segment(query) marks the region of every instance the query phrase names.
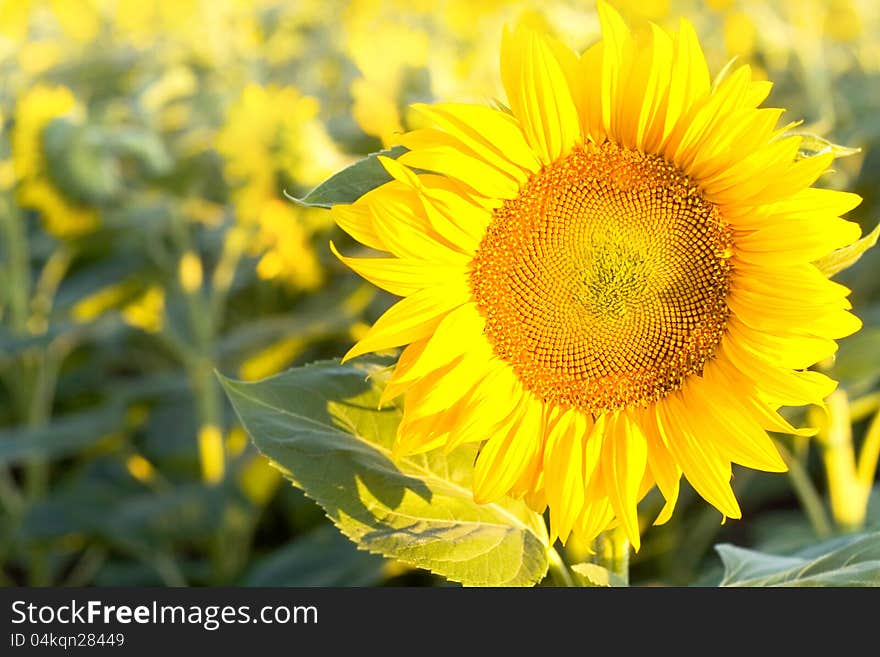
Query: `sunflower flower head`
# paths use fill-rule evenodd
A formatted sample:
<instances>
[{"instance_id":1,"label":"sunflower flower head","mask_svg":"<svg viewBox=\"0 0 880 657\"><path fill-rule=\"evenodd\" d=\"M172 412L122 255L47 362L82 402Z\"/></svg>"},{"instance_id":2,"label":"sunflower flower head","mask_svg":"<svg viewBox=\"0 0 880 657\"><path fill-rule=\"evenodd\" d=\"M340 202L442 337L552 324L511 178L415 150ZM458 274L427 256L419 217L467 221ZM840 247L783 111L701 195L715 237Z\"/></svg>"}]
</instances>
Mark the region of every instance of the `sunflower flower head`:
<instances>
[{"instance_id":1,"label":"sunflower flower head","mask_svg":"<svg viewBox=\"0 0 880 657\"><path fill-rule=\"evenodd\" d=\"M24 207L38 211L47 231L59 238L79 236L92 230L98 225L98 216L96 211L65 196L52 180L43 142L44 131L53 120L64 117L77 117L83 112L68 87L37 85L24 94L17 102L10 139L11 143L12 164L17 182L17 200Z\"/></svg>"},{"instance_id":2,"label":"sunflower flower head","mask_svg":"<svg viewBox=\"0 0 880 657\"><path fill-rule=\"evenodd\" d=\"M693 26L684 20L673 34L653 25L635 34L605 2L598 3L603 39L581 54L525 24L504 32L500 68L510 110L459 104L417 106L429 126L402 136L407 151L397 160L381 158L392 180L333 213L338 224L358 241L388 255L371 259L339 258L359 274L402 299L379 318L346 357L406 345L383 396L386 401L403 394L403 417L394 446L399 454L480 443L474 474L474 498L483 503L508 495L522 497L537 511L549 508L552 535L587 540L619 524L637 550L641 537L636 506L655 485L667 501L655 523L665 522L674 510L682 476L726 518L742 516L731 486L732 463L770 472L786 469L767 431L809 434L790 425L778 412L781 407L821 404L836 382L808 368L836 351L836 340L859 329L844 287L828 280L812 262L858 239L860 227L839 217L860 203L857 195L811 187L831 162L832 154L798 158L800 136L787 136L778 122L783 110L760 107L772 88L741 65L713 84Z\"/></svg>"}]
</instances>

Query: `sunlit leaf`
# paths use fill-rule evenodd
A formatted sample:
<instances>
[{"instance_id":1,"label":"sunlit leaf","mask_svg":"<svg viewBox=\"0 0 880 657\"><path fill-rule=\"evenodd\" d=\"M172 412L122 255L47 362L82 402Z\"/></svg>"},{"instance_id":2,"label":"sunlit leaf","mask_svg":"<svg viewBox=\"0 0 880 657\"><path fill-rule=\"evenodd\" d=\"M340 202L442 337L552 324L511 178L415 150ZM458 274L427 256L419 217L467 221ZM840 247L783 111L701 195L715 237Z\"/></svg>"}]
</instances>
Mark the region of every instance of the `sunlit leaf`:
<instances>
[{"instance_id":1,"label":"sunlit leaf","mask_svg":"<svg viewBox=\"0 0 880 657\"><path fill-rule=\"evenodd\" d=\"M875 246L880 236L880 223L869 233L856 242L850 245L837 250L815 262L814 263L824 275L830 277L855 264L869 248Z\"/></svg>"},{"instance_id":2,"label":"sunlit leaf","mask_svg":"<svg viewBox=\"0 0 880 657\"><path fill-rule=\"evenodd\" d=\"M845 157L859 153L862 149L839 145L815 134L797 131L793 131L785 134L785 136L798 136L802 137L797 156L800 159L822 155L830 153L836 158Z\"/></svg>"},{"instance_id":3,"label":"sunlit leaf","mask_svg":"<svg viewBox=\"0 0 880 657\"><path fill-rule=\"evenodd\" d=\"M377 158L379 155L395 159L407 151L403 146L395 146L389 149L369 155L335 174L312 190L302 198L289 197L298 204L310 207L330 208L334 205L352 203L369 191L391 180L390 176Z\"/></svg>"},{"instance_id":4,"label":"sunlit leaf","mask_svg":"<svg viewBox=\"0 0 880 657\"><path fill-rule=\"evenodd\" d=\"M880 531L839 537L810 547L789 556L777 556L725 544L715 546L724 566L724 574L720 586L880 586Z\"/></svg>"},{"instance_id":5,"label":"sunlit leaf","mask_svg":"<svg viewBox=\"0 0 880 657\"><path fill-rule=\"evenodd\" d=\"M621 587L626 586L626 583L619 575L600 565L591 563L580 563L570 566L571 570L579 577L583 579L585 585L596 587Z\"/></svg>"},{"instance_id":6,"label":"sunlit leaf","mask_svg":"<svg viewBox=\"0 0 880 657\"><path fill-rule=\"evenodd\" d=\"M542 517L528 509L523 502L510 499L480 506L473 501L471 482L476 447L470 445L445 456L441 450L392 460L390 449L400 417L399 408L378 409L379 398L391 362L360 359L353 363L323 362L291 370L254 384L221 379L238 415L257 447L296 485L317 501L341 531L361 547L468 585L505 586L536 584L547 573L547 532Z\"/></svg>"}]
</instances>

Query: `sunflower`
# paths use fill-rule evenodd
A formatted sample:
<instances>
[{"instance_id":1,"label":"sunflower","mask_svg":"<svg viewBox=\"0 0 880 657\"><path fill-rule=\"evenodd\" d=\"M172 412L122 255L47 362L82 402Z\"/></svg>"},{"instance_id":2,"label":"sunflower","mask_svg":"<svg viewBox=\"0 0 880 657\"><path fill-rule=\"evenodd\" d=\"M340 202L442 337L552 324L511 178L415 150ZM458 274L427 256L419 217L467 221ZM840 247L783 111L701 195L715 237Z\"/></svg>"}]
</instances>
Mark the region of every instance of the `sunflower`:
<instances>
[{"instance_id":1,"label":"sunflower","mask_svg":"<svg viewBox=\"0 0 880 657\"><path fill-rule=\"evenodd\" d=\"M68 87L36 85L25 93L17 102L10 141L13 167L18 181L17 198L20 205L40 212L45 229L58 238L78 237L95 229L100 221L95 210L65 196L57 187L51 177L43 142L44 131L53 120L66 117L79 118L83 111Z\"/></svg>"},{"instance_id":2,"label":"sunflower","mask_svg":"<svg viewBox=\"0 0 880 657\"><path fill-rule=\"evenodd\" d=\"M382 400L404 395L403 415L394 447L401 454L480 443L474 474L474 499L485 503L507 495L523 497L537 512L549 508L551 534L563 540L573 534L586 541L619 524L637 550L641 539L636 506L655 484L667 502L655 522L666 522L674 510L682 476L727 519L742 517L731 483L731 463L775 473L786 469L767 431L810 435L778 414L780 407L820 404L837 383L809 367L836 351L836 339L857 331L861 322L849 312L848 289L823 277L813 261L859 238L859 225L838 218L861 202L854 194L810 187L831 163L831 154L799 159L800 138L777 126L782 109L760 108L772 84L752 79L749 66L740 66L712 84L694 28L684 20L673 35L654 25L635 35L609 5L598 4L603 39L578 56L560 42L523 24L503 33L500 68L510 110L450 103L416 107L432 126L402 136L407 152L397 160L380 158L392 179L351 205L334 207L336 223L363 244L391 255L377 258L339 258L363 277L403 299L381 316L345 358L405 345Z\"/></svg>"},{"instance_id":3,"label":"sunflower","mask_svg":"<svg viewBox=\"0 0 880 657\"><path fill-rule=\"evenodd\" d=\"M293 290L314 290L321 284L323 273L310 241L315 232L326 227L326 213L292 206L279 200L284 189L317 182L341 165L344 160L317 119L318 103L314 98L303 95L295 88L249 84L243 90L239 99L231 106L227 121L216 136L216 148L225 159L225 173L233 188L232 195L239 221L252 230L248 247L251 254L260 256L257 272L261 279L278 281ZM310 153L320 153L321 157L311 157Z\"/></svg>"}]
</instances>

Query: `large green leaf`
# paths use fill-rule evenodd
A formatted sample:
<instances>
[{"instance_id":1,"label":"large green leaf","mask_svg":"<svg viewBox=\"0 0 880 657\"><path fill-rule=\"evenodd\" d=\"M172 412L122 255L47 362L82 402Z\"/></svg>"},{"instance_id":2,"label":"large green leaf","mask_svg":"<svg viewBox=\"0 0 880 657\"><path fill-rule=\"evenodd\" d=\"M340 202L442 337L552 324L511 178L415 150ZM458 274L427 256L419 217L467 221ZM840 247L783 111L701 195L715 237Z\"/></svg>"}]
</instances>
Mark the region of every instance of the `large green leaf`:
<instances>
[{"instance_id":1,"label":"large green leaf","mask_svg":"<svg viewBox=\"0 0 880 657\"><path fill-rule=\"evenodd\" d=\"M724 544L716 546L724 567L724 575L720 586L880 586L880 531L839 537L810 547L789 556L777 556Z\"/></svg>"},{"instance_id":2,"label":"large green leaf","mask_svg":"<svg viewBox=\"0 0 880 657\"><path fill-rule=\"evenodd\" d=\"M380 155L395 159L407 151L403 146L395 146L389 149L376 153L371 154L335 174L312 190L302 199L292 198L296 203L311 207L329 208L337 204L347 204L352 203L369 191L391 180L390 176L376 157Z\"/></svg>"},{"instance_id":3,"label":"large green leaf","mask_svg":"<svg viewBox=\"0 0 880 657\"><path fill-rule=\"evenodd\" d=\"M516 499L478 506L472 498L471 479L476 448L470 445L444 456L442 450L392 460L390 448L401 414L396 406L378 410L378 400L391 362L361 359L345 366L333 361L297 368L254 384L221 379L240 419L258 448L296 485L317 501L341 531L360 547L439 574L451 580L474 586L533 585L547 572L547 535L543 519Z\"/></svg>"}]
</instances>

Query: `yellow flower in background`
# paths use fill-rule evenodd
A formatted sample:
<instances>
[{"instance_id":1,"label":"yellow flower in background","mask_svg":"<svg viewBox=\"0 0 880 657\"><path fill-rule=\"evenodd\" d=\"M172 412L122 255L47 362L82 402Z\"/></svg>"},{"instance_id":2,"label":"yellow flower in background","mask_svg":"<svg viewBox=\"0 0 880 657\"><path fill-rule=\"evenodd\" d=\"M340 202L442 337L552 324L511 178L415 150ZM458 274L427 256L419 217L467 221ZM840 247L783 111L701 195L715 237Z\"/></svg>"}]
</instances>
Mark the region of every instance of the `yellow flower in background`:
<instances>
[{"instance_id":1,"label":"yellow flower in background","mask_svg":"<svg viewBox=\"0 0 880 657\"><path fill-rule=\"evenodd\" d=\"M121 311L123 319L128 325L139 328L144 331L154 333L162 330L164 323L165 302L164 291L158 286L150 286L138 297L124 306Z\"/></svg>"},{"instance_id":2,"label":"yellow flower in background","mask_svg":"<svg viewBox=\"0 0 880 657\"><path fill-rule=\"evenodd\" d=\"M216 140L217 149L225 159L225 172L230 184L235 187L234 200L238 210L247 220L256 220L265 201L280 198L293 185L309 187L316 184L340 167L344 162L317 117L319 106L316 99L303 95L294 87L264 86L249 84L235 103L230 106L226 123L221 129Z\"/></svg>"},{"instance_id":3,"label":"yellow flower in background","mask_svg":"<svg viewBox=\"0 0 880 657\"><path fill-rule=\"evenodd\" d=\"M316 216L322 219L327 215L319 210L299 208L288 201L270 200L263 205L259 218L259 232L252 246L253 253L263 253L257 265L257 273L263 280L275 280L283 283L294 290L313 291L319 288L323 281L323 273L314 250L310 243L310 238L314 231Z\"/></svg>"},{"instance_id":4,"label":"yellow flower in background","mask_svg":"<svg viewBox=\"0 0 880 657\"><path fill-rule=\"evenodd\" d=\"M320 266L309 240L315 231L327 225L326 214L297 207L282 199L284 193L314 185L339 167L344 162L317 117L318 102L291 87L251 85L244 89L240 98L230 108L227 121L217 137L216 147L226 160L225 173L234 190L233 199L239 219L257 230L250 249L254 254L263 253L257 269L258 275L265 280L276 280L298 290L315 290L322 281Z\"/></svg>"},{"instance_id":5,"label":"yellow flower in background","mask_svg":"<svg viewBox=\"0 0 880 657\"><path fill-rule=\"evenodd\" d=\"M827 4L825 20L825 31L832 38L842 42L854 42L864 33L863 21L859 11L851 0L831 0ZM877 13L875 8L874 14L876 18Z\"/></svg>"},{"instance_id":6,"label":"yellow flower in background","mask_svg":"<svg viewBox=\"0 0 880 657\"><path fill-rule=\"evenodd\" d=\"M523 0L491 0L475 3L470 0L451 0L445 3L442 12L436 11L436 3L399 0L358 0L348 4L340 19L343 49L362 75L351 82L352 116L365 133L379 138L386 147L396 143L405 128L416 126L418 119L404 109L412 100L438 95L483 101L500 96L503 90L497 83L496 67L497 37L503 25L525 12L531 20L549 26L547 18L552 17L560 26L578 26L577 37L583 38L583 27L587 14L581 9L562 2L543 6L540 13L535 11L534 3ZM652 15L666 3L660 2L632 3L632 12L646 11Z\"/></svg>"},{"instance_id":7,"label":"yellow flower in background","mask_svg":"<svg viewBox=\"0 0 880 657\"><path fill-rule=\"evenodd\" d=\"M729 55L747 57L753 54L756 45L757 31L755 24L747 12L737 11L726 15L723 28L725 46Z\"/></svg>"},{"instance_id":8,"label":"yellow flower in background","mask_svg":"<svg viewBox=\"0 0 880 657\"><path fill-rule=\"evenodd\" d=\"M15 120L11 135L11 145L12 161L17 181L17 200L22 206L39 212L46 230L58 238L73 237L93 230L98 225L98 216L94 209L85 207L66 197L55 187L49 177L43 145L43 132L50 122L60 117L77 116L81 111L71 91L67 87L39 85L32 88L18 100L15 110Z\"/></svg>"},{"instance_id":9,"label":"yellow flower in background","mask_svg":"<svg viewBox=\"0 0 880 657\"><path fill-rule=\"evenodd\" d=\"M378 0L362 0L351 3L342 15L345 51L362 75L351 83L352 116L365 133L379 138L386 147L394 143L403 131L403 120L398 103L404 91L408 72L422 69L428 64L429 34L425 24L427 18L424 11L420 12L418 5Z\"/></svg>"},{"instance_id":10,"label":"yellow flower in background","mask_svg":"<svg viewBox=\"0 0 880 657\"><path fill-rule=\"evenodd\" d=\"M33 17L45 12L52 17L66 36L80 43L88 43L96 37L100 27L100 15L96 0L6 0L0 3L0 35L17 42L23 41L27 37Z\"/></svg>"},{"instance_id":11,"label":"yellow flower in background","mask_svg":"<svg viewBox=\"0 0 880 657\"><path fill-rule=\"evenodd\" d=\"M572 533L586 541L618 522L637 549L641 540L636 505L655 484L668 502L655 522L666 522L675 507L681 475L726 518L742 516L730 484L732 463L770 472L786 469L766 431L798 433L778 412L780 407L822 403L836 382L807 368L836 351L835 340L859 329L844 287L826 279L811 262L859 238L859 226L838 217L860 203L857 195L810 187L831 163L831 154L798 160L799 136L786 137L777 125L782 109L760 108L772 84L753 80L749 65L736 68L714 86L694 28L686 21L672 34L656 26L633 34L618 14L603 2L598 5L603 39L580 56L558 41L523 24L503 35L501 75L511 113L476 105L446 104L416 107L433 127L408 132L400 142L410 150L397 160L381 159L393 180L332 213L338 224L361 243L390 255L372 259L339 258L367 279L403 299L381 316L345 358L405 345L382 400L404 395L404 412L394 447L398 455L481 442L474 474L474 499L485 503L509 494L522 497L539 512L549 505L552 533L564 540Z\"/></svg>"}]
</instances>

